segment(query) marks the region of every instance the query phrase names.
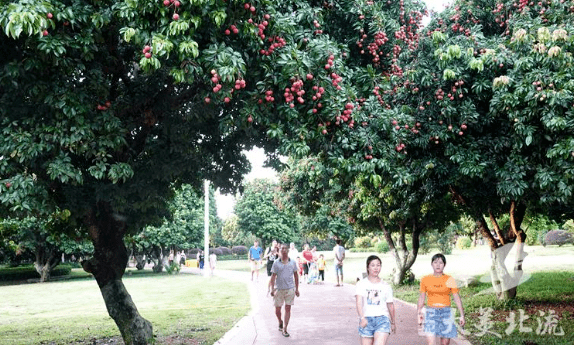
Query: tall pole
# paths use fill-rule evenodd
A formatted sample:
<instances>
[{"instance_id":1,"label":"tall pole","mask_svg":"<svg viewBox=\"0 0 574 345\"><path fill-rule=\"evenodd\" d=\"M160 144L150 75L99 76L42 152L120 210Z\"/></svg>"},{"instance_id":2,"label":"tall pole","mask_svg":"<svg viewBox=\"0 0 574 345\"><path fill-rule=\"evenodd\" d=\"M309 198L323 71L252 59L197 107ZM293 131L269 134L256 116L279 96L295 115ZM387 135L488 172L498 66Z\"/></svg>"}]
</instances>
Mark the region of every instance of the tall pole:
<instances>
[{"instance_id":1,"label":"tall pole","mask_svg":"<svg viewBox=\"0 0 574 345\"><path fill-rule=\"evenodd\" d=\"M205 179L204 183L205 203L204 201L205 206L204 223L204 261L209 265L209 181ZM204 270L206 276L208 273L206 268Z\"/></svg>"}]
</instances>

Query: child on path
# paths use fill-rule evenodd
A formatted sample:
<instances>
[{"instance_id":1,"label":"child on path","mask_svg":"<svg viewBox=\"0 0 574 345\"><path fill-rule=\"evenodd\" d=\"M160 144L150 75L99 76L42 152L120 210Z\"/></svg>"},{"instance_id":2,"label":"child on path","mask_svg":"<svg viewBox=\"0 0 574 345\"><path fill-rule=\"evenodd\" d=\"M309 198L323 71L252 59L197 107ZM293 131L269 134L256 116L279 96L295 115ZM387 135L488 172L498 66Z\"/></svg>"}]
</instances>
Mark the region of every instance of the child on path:
<instances>
[{"instance_id":1,"label":"child on path","mask_svg":"<svg viewBox=\"0 0 574 345\"><path fill-rule=\"evenodd\" d=\"M303 274L303 264L300 257L298 256L296 259L296 264L298 268L298 272L301 277Z\"/></svg>"},{"instance_id":2,"label":"child on path","mask_svg":"<svg viewBox=\"0 0 574 345\"><path fill-rule=\"evenodd\" d=\"M396 332L395 321L395 310L393 300L393 292L391 286L381 280L379 276L381 269L381 261L379 257L372 255L367 258L367 277L359 281L356 286L356 306L359 317L359 332L361 345L385 345L391 332Z\"/></svg>"},{"instance_id":3,"label":"child on path","mask_svg":"<svg viewBox=\"0 0 574 345\"><path fill-rule=\"evenodd\" d=\"M312 262L310 265L308 277L308 284L313 284L318 281L318 271L316 263Z\"/></svg>"},{"instance_id":4,"label":"child on path","mask_svg":"<svg viewBox=\"0 0 574 345\"><path fill-rule=\"evenodd\" d=\"M323 254L320 254L318 260L317 259L318 276L318 280L321 280L321 282L324 282L324 278L326 263L325 259Z\"/></svg>"}]
</instances>

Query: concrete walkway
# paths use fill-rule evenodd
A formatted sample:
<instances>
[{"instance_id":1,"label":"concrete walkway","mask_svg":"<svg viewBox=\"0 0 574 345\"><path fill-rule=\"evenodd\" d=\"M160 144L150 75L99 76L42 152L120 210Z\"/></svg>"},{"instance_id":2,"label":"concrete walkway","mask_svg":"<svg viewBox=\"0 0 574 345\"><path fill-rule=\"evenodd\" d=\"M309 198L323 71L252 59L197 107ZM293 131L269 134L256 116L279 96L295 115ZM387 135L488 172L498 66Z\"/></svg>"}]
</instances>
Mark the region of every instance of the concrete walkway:
<instances>
[{"instance_id":1,"label":"concrete walkway","mask_svg":"<svg viewBox=\"0 0 574 345\"><path fill-rule=\"evenodd\" d=\"M227 271L216 270L216 275L221 277L247 283L251 298L251 311L218 341L213 345L343 345L359 343L357 314L355 304L355 286L347 284L341 287L335 287L331 281L316 285L312 284L300 284L300 297L295 300L288 329L290 337L283 337L278 328L278 323L274 310L272 297L267 294L267 287L268 279L263 270L258 282L250 282L250 274L245 272ZM397 318L397 332L389 337L388 345L427 345L424 336L420 336L418 326L416 322L416 307L400 300L395 300L395 306ZM468 341L456 339L450 343L456 345L471 345ZM199 270L195 268L182 268L182 272L200 274Z\"/></svg>"}]
</instances>

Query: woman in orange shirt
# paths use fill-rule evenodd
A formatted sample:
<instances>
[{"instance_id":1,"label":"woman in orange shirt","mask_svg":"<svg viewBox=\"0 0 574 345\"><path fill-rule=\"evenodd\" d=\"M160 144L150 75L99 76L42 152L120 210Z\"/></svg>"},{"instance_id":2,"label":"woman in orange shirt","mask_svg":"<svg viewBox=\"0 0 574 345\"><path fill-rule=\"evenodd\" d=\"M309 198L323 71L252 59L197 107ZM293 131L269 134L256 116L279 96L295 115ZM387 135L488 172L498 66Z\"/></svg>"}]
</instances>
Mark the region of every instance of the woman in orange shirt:
<instances>
[{"instance_id":1,"label":"woman in orange shirt","mask_svg":"<svg viewBox=\"0 0 574 345\"><path fill-rule=\"evenodd\" d=\"M439 337L441 345L449 345L451 339L457 337L457 331L454 319L454 314L450 307L450 296L452 295L460 314L459 323L461 327L465 324L464 312L461 299L459 295L455 280L450 276L443 273L444 268L446 264L446 257L442 254L435 254L431 260L431 265L433 269L433 273L422 278L420 284L420 293L417 310L418 314L419 324L422 324L424 319L424 330L429 345L435 344L435 339ZM426 298L427 304L424 315L422 310Z\"/></svg>"}]
</instances>

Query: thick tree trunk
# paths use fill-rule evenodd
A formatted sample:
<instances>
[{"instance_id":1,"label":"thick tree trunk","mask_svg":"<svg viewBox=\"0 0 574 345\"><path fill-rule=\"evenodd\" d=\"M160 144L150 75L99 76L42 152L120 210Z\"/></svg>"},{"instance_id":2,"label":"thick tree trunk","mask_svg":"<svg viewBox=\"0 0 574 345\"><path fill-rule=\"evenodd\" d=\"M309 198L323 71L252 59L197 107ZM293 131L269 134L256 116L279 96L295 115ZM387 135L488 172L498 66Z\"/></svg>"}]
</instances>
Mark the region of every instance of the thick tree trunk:
<instances>
[{"instance_id":1,"label":"thick tree trunk","mask_svg":"<svg viewBox=\"0 0 574 345\"><path fill-rule=\"evenodd\" d=\"M510 208L510 225L509 236L505 236L499 227L493 214L489 212L490 218L498 238L494 238L487 226L483 216L479 213L475 213L475 219L479 230L489 243L491 248L491 279L493 288L499 299L515 299L518 286L523 275L522 266L522 262L527 254L524 251L524 246L526 235L520 228L525 212L525 207L521 204L518 205L513 201ZM516 252L514 269L511 275L506 266L505 261L512 248L516 248Z\"/></svg>"},{"instance_id":2,"label":"thick tree trunk","mask_svg":"<svg viewBox=\"0 0 574 345\"><path fill-rule=\"evenodd\" d=\"M398 285L402 285L405 280L408 271L412 266L416 260L420 243L419 239L420 235L420 230L418 230L415 224L413 224L412 243L412 252L409 251L406 245L405 236L406 230L404 224L400 224L400 231L398 244L399 248L396 247L393 239L389 230L384 226L383 222L379 219L379 224L391 251L395 259L396 266L393 272L393 284Z\"/></svg>"},{"instance_id":3,"label":"thick tree trunk","mask_svg":"<svg viewBox=\"0 0 574 345\"><path fill-rule=\"evenodd\" d=\"M60 263L60 254L56 248L53 248L48 244L44 245L39 245L36 249L36 259L34 263L35 270L40 274L40 278L39 282L45 282L49 281L51 274L52 270Z\"/></svg>"},{"instance_id":4,"label":"thick tree trunk","mask_svg":"<svg viewBox=\"0 0 574 345\"><path fill-rule=\"evenodd\" d=\"M136 248L135 243L132 247L132 252L134 257L136 261L136 266L137 270L143 270L145 266L145 263L144 254L138 251Z\"/></svg>"},{"instance_id":5,"label":"thick tree trunk","mask_svg":"<svg viewBox=\"0 0 574 345\"><path fill-rule=\"evenodd\" d=\"M134 255L134 256L136 260L136 266L137 270L142 270L145 268L145 264L144 255L138 254Z\"/></svg>"},{"instance_id":6,"label":"thick tree trunk","mask_svg":"<svg viewBox=\"0 0 574 345\"><path fill-rule=\"evenodd\" d=\"M121 217L114 214L109 204L100 201L91 211L86 219L90 236L94 245L94 258L83 262L84 270L94 275L103 297L109 314L118 327L126 345L146 345L153 340L152 326L150 322L141 317L122 281L122 277L125 271L129 257L123 241L123 237L125 230L125 225Z\"/></svg>"},{"instance_id":7,"label":"thick tree trunk","mask_svg":"<svg viewBox=\"0 0 574 345\"><path fill-rule=\"evenodd\" d=\"M162 248L158 246L154 246L152 259L154 263L152 269L154 273L160 273L162 272L165 265L165 257L163 254Z\"/></svg>"}]
</instances>

